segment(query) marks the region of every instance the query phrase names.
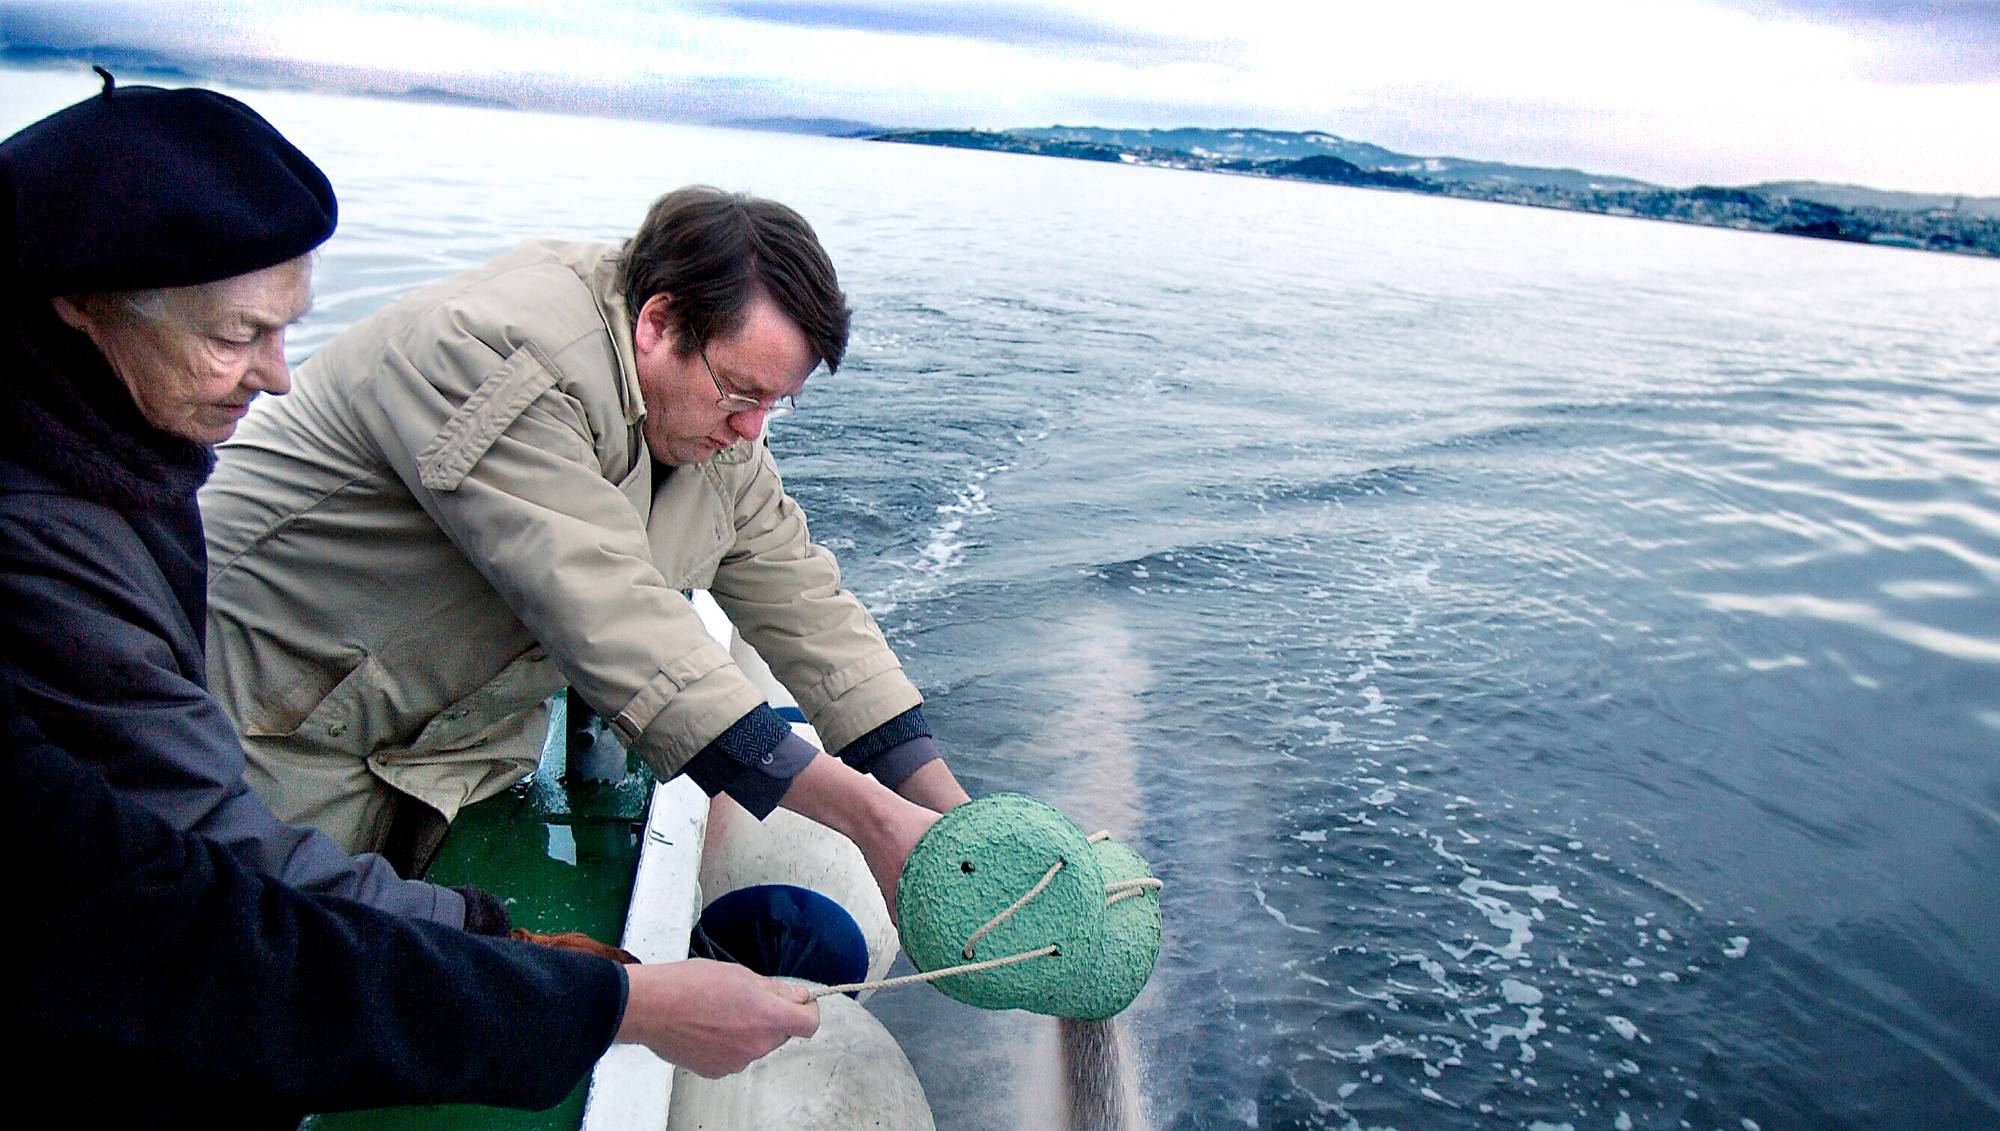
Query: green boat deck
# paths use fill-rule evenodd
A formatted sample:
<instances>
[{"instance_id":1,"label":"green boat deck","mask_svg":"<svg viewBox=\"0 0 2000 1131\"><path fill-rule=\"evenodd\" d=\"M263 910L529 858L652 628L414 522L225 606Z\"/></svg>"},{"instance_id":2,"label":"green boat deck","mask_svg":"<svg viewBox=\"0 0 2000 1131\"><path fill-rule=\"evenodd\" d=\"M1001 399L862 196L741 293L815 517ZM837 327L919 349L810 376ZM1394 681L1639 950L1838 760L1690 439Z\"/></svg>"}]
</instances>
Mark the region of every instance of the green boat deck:
<instances>
[{"instance_id":1,"label":"green boat deck","mask_svg":"<svg viewBox=\"0 0 2000 1131\"><path fill-rule=\"evenodd\" d=\"M627 755L625 776L618 782L566 781L565 698L559 694L552 704L550 729L539 769L507 792L461 810L424 879L447 886L474 885L504 898L514 925L540 932L580 930L607 942L618 942L623 931L654 778L636 755ZM312 1116L304 1126L320 1131L351 1131L422 1128L432 1131L519 1129L574 1131L580 1124L589 1081L586 1076L559 1105L544 1112L524 1112L474 1105L393 1108Z\"/></svg>"}]
</instances>

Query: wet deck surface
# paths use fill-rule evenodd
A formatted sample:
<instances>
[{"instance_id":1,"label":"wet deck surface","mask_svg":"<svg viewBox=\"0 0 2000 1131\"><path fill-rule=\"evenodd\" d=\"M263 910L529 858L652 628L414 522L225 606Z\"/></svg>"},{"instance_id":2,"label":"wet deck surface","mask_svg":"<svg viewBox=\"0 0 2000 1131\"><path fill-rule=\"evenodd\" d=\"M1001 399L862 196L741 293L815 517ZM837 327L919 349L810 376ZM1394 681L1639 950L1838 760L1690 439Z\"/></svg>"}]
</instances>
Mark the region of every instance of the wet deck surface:
<instances>
[{"instance_id":1,"label":"wet deck surface","mask_svg":"<svg viewBox=\"0 0 2000 1131\"><path fill-rule=\"evenodd\" d=\"M514 925L538 932L579 930L605 941L617 941L623 930L653 778L636 756L628 756L626 776L619 782L567 781L562 710L552 711L551 736L538 771L505 793L464 809L458 816L425 879L447 886L476 885L504 898ZM427 1131L543 1129L573 1131L580 1123L587 1086L586 1078L559 1105L545 1112L524 1112L474 1105L411 1107L321 1115L306 1121L314 1131L379 1131L419 1127Z\"/></svg>"}]
</instances>

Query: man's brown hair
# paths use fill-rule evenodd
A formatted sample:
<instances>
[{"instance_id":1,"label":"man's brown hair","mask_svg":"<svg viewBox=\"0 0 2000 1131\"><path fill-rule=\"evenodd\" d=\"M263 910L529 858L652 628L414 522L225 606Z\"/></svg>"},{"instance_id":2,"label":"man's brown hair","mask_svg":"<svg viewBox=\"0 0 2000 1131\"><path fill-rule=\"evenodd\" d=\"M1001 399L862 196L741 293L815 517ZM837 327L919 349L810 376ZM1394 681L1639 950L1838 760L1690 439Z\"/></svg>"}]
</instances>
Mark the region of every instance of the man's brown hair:
<instances>
[{"instance_id":1,"label":"man's brown hair","mask_svg":"<svg viewBox=\"0 0 2000 1131\"><path fill-rule=\"evenodd\" d=\"M845 354L851 314L830 259L810 226L796 211L780 203L705 186L691 186L669 192L654 202L637 233L624 247L619 271L628 314L636 321L640 309L653 294L669 294L668 318L676 333L675 352L685 357L710 340L732 336L742 328L748 303L758 292L766 295L802 330L813 353L835 372Z\"/></svg>"}]
</instances>

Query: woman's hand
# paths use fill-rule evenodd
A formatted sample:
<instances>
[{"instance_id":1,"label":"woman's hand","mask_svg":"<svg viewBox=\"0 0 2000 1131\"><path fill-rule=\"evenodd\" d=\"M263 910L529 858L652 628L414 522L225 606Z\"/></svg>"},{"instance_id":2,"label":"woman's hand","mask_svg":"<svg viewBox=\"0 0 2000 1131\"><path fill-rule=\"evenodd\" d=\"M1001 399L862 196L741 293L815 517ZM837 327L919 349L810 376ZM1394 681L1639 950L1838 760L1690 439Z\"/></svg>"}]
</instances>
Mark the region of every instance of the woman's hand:
<instances>
[{"instance_id":1,"label":"woman's hand","mask_svg":"<svg viewBox=\"0 0 2000 1131\"><path fill-rule=\"evenodd\" d=\"M619 1042L643 1044L663 1059L703 1076L718 1077L738 1072L794 1037L811 1037L818 1030L819 1010L806 987L761 976L738 965L691 958L681 962L626 967L629 997L616 1038Z\"/></svg>"}]
</instances>

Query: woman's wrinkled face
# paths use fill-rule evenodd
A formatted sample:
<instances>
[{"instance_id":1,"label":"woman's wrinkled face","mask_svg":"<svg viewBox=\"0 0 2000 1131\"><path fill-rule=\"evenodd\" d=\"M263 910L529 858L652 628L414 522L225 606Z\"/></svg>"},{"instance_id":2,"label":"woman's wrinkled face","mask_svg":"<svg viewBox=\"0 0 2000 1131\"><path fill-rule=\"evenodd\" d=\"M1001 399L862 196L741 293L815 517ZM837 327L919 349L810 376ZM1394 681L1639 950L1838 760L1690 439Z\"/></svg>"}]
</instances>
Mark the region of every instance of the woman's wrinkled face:
<instances>
[{"instance_id":1,"label":"woman's wrinkled face","mask_svg":"<svg viewBox=\"0 0 2000 1131\"><path fill-rule=\"evenodd\" d=\"M149 423L167 433L202 444L216 444L230 437L259 393L283 394L291 388L284 355L284 331L302 317L310 304L310 257L302 257L261 270L198 286L153 292L135 301L131 296L112 294L53 299L57 313L66 323L89 336Z\"/></svg>"}]
</instances>

